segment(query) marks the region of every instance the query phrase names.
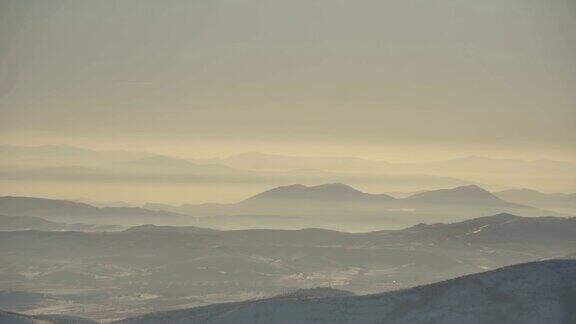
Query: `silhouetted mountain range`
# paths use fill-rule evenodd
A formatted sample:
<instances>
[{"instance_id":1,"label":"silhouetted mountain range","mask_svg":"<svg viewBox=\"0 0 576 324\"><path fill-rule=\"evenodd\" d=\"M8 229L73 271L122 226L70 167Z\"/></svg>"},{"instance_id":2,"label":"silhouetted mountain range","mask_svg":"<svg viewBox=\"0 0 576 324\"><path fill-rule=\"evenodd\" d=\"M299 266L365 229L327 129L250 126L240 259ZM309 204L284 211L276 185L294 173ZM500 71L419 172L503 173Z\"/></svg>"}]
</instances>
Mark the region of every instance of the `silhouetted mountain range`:
<instances>
[{"instance_id":1,"label":"silhouetted mountain range","mask_svg":"<svg viewBox=\"0 0 576 324\"><path fill-rule=\"evenodd\" d=\"M342 183L333 183L314 186L295 185L278 187L260 193L238 203L228 204L208 204L173 206L161 204L145 204L145 208L135 207L96 207L89 204L64 200L24 197L0 197L0 215L40 217L54 222L132 225L151 223L159 225L187 225L231 229L262 227L267 228L289 228L320 227L361 231L376 227L396 228L409 226L421 222L444 222L499 213L510 213L528 216L555 216L561 214L523 205L508 202L475 185L421 192L408 197L399 199L383 194L372 194L363 192Z\"/></svg>"},{"instance_id":2,"label":"silhouetted mountain range","mask_svg":"<svg viewBox=\"0 0 576 324\"><path fill-rule=\"evenodd\" d=\"M489 192L476 185L470 185L449 189L444 189L429 191L418 193L408 197L407 200L421 202L439 204L500 204L504 205L509 204L505 201L498 198Z\"/></svg>"},{"instance_id":3,"label":"silhouetted mountain range","mask_svg":"<svg viewBox=\"0 0 576 324\"><path fill-rule=\"evenodd\" d=\"M242 204L259 203L272 203L286 200L320 202L336 203L355 202L353 203L372 202L383 202L393 200L393 197L383 194L370 194L362 192L342 183L333 183L314 186L306 186L299 184L279 187L260 193L241 202Z\"/></svg>"},{"instance_id":4,"label":"silhouetted mountain range","mask_svg":"<svg viewBox=\"0 0 576 324\"><path fill-rule=\"evenodd\" d=\"M161 204L147 204L143 207L156 210L168 210L179 213L200 216L213 216L199 219L201 226L220 227L219 219L226 216L229 223L234 223L229 217L235 215L270 216L269 220L274 220L272 216L299 217L303 226L326 226L308 222L313 219L324 220L324 224L347 223L353 220L363 219L365 224L381 227L386 226L385 221L392 227L407 226L420 222L454 221L464 219L464 215L475 217L505 212L530 216L538 216L561 215L557 212L541 210L530 206L511 203L497 197L478 186L472 185L446 189L426 191L403 198L396 198L383 194L371 194L363 192L341 183L314 186L294 185L278 187L258 194L238 203L232 204L211 204L172 206ZM294 228L294 224L282 225L279 219L275 227L286 228ZM255 219L253 226L259 226ZM263 226L269 227L264 223L259 223ZM383 223L373 223L379 220ZM365 220L366 216L372 220Z\"/></svg>"}]
</instances>

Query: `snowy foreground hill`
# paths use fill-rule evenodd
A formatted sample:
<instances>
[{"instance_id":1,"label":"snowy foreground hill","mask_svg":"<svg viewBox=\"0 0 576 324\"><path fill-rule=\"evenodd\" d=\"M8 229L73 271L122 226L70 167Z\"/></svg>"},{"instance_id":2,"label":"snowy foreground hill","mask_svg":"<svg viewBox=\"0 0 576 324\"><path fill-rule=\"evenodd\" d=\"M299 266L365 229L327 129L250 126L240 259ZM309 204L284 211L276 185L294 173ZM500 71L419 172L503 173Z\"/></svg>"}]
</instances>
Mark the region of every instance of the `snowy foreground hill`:
<instances>
[{"instance_id":1,"label":"snowy foreground hill","mask_svg":"<svg viewBox=\"0 0 576 324\"><path fill-rule=\"evenodd\" d=\"M469 323L576 323L576 260L551 260L521 264L432 284L390 293L360 296L315 298L311 297L290 296L234 303L218 304L189 309L148 314L118 322L126 324L167 323L228 323L233 324L254 323L444 323L464 324Z\"/></svg>"}]
</instances>

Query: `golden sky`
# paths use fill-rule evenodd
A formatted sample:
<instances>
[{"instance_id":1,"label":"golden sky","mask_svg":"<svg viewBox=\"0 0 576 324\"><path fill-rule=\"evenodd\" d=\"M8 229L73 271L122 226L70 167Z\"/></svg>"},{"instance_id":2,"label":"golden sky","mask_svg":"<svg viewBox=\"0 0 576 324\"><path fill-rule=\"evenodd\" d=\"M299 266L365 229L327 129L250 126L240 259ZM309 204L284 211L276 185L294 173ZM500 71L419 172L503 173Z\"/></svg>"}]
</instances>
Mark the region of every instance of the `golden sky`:
<instances>
[{"instance_id":1,"label":"golden sky","mask_svg":"<svg viewBox=\"0 0 576 324\"><path fill-rule=\"evenodd\" d=\"M242 1L63 0L38 1L1 0L0 4L0 133L3 143L38 144L72 144L97 148L132 148L189 157L219 156L247 151L310 155L352 155L396 161L431 160L474 154L497 157L550 158L576 161L576 4L570 0L547 1L525 0L455 0L349 1L340 0Z\"/></svg>"}]
</instances>

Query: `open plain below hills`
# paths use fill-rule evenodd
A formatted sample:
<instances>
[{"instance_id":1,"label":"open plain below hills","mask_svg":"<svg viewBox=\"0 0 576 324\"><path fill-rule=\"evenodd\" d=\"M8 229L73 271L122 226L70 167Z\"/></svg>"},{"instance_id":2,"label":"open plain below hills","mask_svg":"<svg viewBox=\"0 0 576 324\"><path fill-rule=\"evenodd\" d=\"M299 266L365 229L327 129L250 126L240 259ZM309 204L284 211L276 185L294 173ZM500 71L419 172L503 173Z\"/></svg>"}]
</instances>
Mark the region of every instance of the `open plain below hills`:
<instances>
[{"instance_id":1,"label":"open plain below hills","mask_svg":"<svg viewBox=\"0 0 576 324\"><path fill-rule=\"evenodd\" d=\"M352 233L318 229L286 230L236 230L226 231L202 228L146 225L113 232L45 231L0 231L0 288L0 309L37 314L54 313L100 319L119 319L144 313L266 297L299 289L330 286L360 294L381 292L416 286L518 263L573 255L576 251L576 222L574 218L552 217L523 217L504 214L458 222L438 224L421 224L401 230L386 230L363 233Z\"/></svg>"},{"instance_id":2,"label":"open plain below hills","mask_svg":"<svg viewBox=\"0 0 576 324\"><path fill-rule=\"evenodd\" d=\"M406 323L487 324L497 323L518 324L568 324L576 321L576 260L564 259L525 263L403 290L360 296L341 290L330 288L305 289L272 297L238 302L213 304L205 306L144 314L114 322L120 324L153 324L160 323L173 324L196 323L240 324L265 323L387 323L401 324ZM84 318L62 315L27 315L19 313L0 311L0 324L91 324L96 322Z\"/></svg>"}]
</instances>

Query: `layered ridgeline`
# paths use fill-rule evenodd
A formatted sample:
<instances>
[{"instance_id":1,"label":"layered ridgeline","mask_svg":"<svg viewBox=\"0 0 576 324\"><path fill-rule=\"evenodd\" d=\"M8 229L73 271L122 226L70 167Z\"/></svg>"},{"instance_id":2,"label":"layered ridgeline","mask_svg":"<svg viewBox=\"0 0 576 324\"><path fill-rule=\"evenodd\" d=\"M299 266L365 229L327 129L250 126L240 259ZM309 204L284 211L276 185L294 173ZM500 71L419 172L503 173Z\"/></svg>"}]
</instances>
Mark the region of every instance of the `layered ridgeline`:
<instances>
[{"instance_id":1,"label":"layered ridgeline","mask_svg":"<svg viewBox=\"0 0 576 324\"><path fill-rule=\"evenodd\" d=\"M99 196L106 200L115 200L119 199L139 201L143 194L158 191L159 199L185 199L188 194L193 195L196 202L211 198L223 192L233 199L239 199L243 193L289 183L317 183L340 182L376 185L377 190L416 190L421 187L436 188L471 184L471 181L441 175L428 175L422 172L412 173L402 173L374 172L369 168L356 169L355 172L341 172L346 170L332 170L312 164L287 170L256 170L227 166L215 161L190 161L176 157L141 152L119 151L98 151L73 147L53 145L34 147L6 145L0 145L0 179L3 183L3 193L21 192L24 185L31 182L39 182L51 185L41 192L61 196L74 192L80 197L93 197L92 184L100 188ZM77 182L88 185L78 187ZM118 191L119 186L124 189Z\"/></svg>"},{"instance_id":2,"label":"layered ridgeline","mask_svg":"<svg viewBox=\"0 0 576 324\"><path fill-rule=\"evenodd\" d=\"M416 323L474 324L479 323L535 323L576 323L576 260L551 260L540 262L522 264L401 291L374 295L345 297L310 297L293 296L224 304L219 304L190 309L151 314L119 321L124 324L181 323L219 323L223 324L282 323Z\"/></svg>"},{"instance_id":3,"label":"layered ridgeline","mask_svg":"<svg viewBox=\"0 0 576 324\"><path fill-rule=\"evenodd\" d=\"M517 263L568 256L576 254L576 218L546 217L518 217L508 213L447 224L420 224L401 230L389 230L364 233L350 233L319 229L285 230L240 230L226 231L202 228L143 225L119 232L87 233L83 232L25 231L0 232L0 258L2 262L1 287L14 287L9 291L0 292L0 308L12 311L37 313L47 308L69 314L98 319L118 319L148 312L205 305L218 302L237 301L274 295L300 288L330 286L360 294L380 292L415 286Z\"/></svg>"},{"instance_id":4,"label":"layered ridgeline","mask_svg":"<svg viewBox=\"0 0 576 324\"><path fill-rule=\"evenodd\" d=\"M49 221L71 223L121 224L139 224L147 222L171 222L176 223L179 221L186 222L189 217L172 212L151 210L135 207L96 207L85 203L70 201L28 197L17 197L7 196L5 197L0 197L0 215L10 216L39 217Z\"/></svg>"},{"instance_id":5,"label":"layered ridgeline","mask_svg":"<svg viewBox=\"0 0 576 324\"><path fill-rule=\"evenodd\" d=\"M363 192L344 184L336 183L313 186L295 185L278 187L258 194L240 202L229 204L208 204L173 206L161 204L145 204L145 208L135 207L96 207L89 204L77 202L26 197L0 197L0 215L41 217L55 222L136 225L150 223L165 225L189 225L227 229L258 228L276 228L293 229L309 227L318 227L350 231L368 231L375 228L400 228L423 222L447 222L500 213L511 213L526 216L557 216L562 214L525 205L509 202L475 185L420 192L402 199L383 194L372 194Z\"/></svg>"},{"instance_id":6,"label":"layered ridgeline","mask_svg":"<svg viewBox=\"0 0 576 324\"><path fill-rule=\"evenodd\" d=\"M229 158L189 161L181 158L141 152L119 151L98 151L66 146L49 145L36 147L0 145L0 179L3 183L3 194L19 193L31 182L42 182L44 190L35 192L57 196L65 196L73 192L80 197L93 197L92 185L98 185L100 199L138 201L156 191L159 200L186 201L196 202L212 199L220 194L225 199L240 199L244 193L286 184L297 183L313 184L341 182L363 187L375 192L412 192L426 188L447 188L472 184L490 184L497 187L535 188L549 192L576 192L576 163L540 160L529 161L472 157L427 163L391 163L348 157L328 157L322 158L282 156L256 153L243 154ZM80 182L88 185L77 186ZM118 192L119 184L123 189ZM553 208L535 206L546 209Z\"/></svg>"},{"instance_id":7,"label":"layered ridgeline","mask_svg":"<svg viewBox=\"0 0 576 324\"><path fill-rule=\"evenodd\" d=\"M72 223L72 224L49 221L39 217L21 216L8 216L0 215L0 231L36 230L53 231L92 231L96 232L105 231L116 231L124 229L122 226L116 225L103 225L79 223Z\"/></svg>"},{"instance_id":8,"label":"layered ridgeline","mask_svg":"<svg viewBox=\"0 0 576 324\"><path fill-rule=\"evenodd\" d=\"M534 214L542 213L542 211L532 207L508 202L475 185L462 186L449 189L434 190L421 192L405 198L398 199L386 194L372 194L363 192L345 184L338 183L308 186L298 184L278 187L258 194L238 203L226 205L220 204L186 205L179 207L149 204L144 207L151 208L170 208L177 211L190 213L199 210L217 209L226 207L232 209L256 212L260 210L274 210L278 213L288 213L287 208L291 213L308 210L337 210L346 205L357 207L365 206L381 212L388 211L392 208L421 210L440 208L448 210L459 208L473 208L496 209L500 212L506 212L504 209L521 211ZM363 210L355 210L361 214Z\"/></svg>"},{"instance_id":9,"label":"layered ridgeline","mask_svg":"<svg viewBox=\"0 0 576 324\"><path fill-rule=\"evenodd\" d=\"M576 215L576 193L543 193L535 190L527 189L511 189L493 193L497 196L504 200L520 204L527 204L538 208L555 210L556 211Z\"/></svg>"},{"instance_id":10,"label":"layered ridgeline","mask_svg":"<svg viewBox=\"0 0 576 324\"><path fill-rule=\"evenodd\" d=\"M531 206L508 202L475 185L464 186L448 189L425 191L403 198L397 198L384 194L369 194L340 183L313 186L295 185L278 187L261 193L235 204L209 204L172 206L160 204L145 204L146 209L165 210L192 215L217 217L200 219L197 225L231 229L230 224L240 224L239 228L250 227L285 228L320 227L342 230L365 231L378 227L399 228L422 222L445 222L500 213L509 213L527 216L542 216L561 215L556 212L536 208Z\"/></svg>"}]
</instances>

